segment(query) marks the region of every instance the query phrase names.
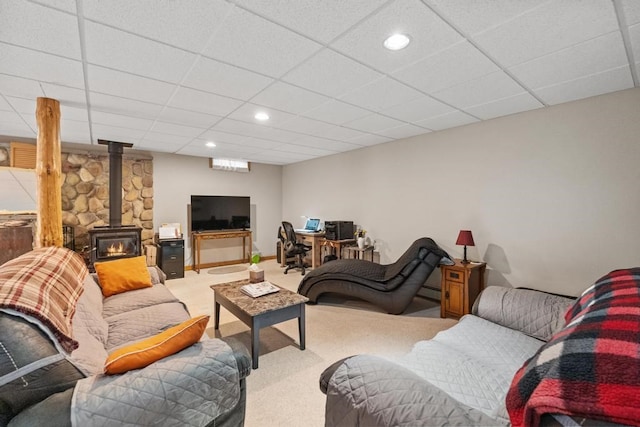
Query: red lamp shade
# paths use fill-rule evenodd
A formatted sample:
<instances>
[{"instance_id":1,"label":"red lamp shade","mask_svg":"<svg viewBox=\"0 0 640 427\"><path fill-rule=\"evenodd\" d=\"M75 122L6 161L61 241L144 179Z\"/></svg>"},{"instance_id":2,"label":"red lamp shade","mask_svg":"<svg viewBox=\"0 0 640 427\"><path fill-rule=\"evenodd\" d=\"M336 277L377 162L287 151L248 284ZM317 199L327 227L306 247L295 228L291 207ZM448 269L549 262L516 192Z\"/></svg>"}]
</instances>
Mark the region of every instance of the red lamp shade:
<instances>
[{"instance_id":1,"label":"red lamp shade","mask_svg":"<svg viewBox=\"0 0 640 427\"><path fill-rule=\"evenodd\" d=\"M473 246L475 246L474 240L472 234L473 233L469 230L461 230L459 233L456 243L456 245Z\"/></svg>"}]
</instances>

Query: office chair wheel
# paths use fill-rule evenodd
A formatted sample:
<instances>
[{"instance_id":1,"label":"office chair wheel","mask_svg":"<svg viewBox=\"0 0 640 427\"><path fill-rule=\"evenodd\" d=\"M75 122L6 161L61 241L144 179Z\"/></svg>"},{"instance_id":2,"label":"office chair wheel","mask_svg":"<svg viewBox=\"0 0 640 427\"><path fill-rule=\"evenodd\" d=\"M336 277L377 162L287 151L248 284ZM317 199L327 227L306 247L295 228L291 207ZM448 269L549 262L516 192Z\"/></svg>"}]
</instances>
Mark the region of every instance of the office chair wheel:
<instances>
[{"instance_id":1,"label":"office chair wheel","mask_svg":"<svg viewBox=\"0 0 640 427\"><path fill-rule=\"evenodd\" d=\"M285 276L288 272L288 270L285 270L284 272Z\"/></svg>"}]
</instances>

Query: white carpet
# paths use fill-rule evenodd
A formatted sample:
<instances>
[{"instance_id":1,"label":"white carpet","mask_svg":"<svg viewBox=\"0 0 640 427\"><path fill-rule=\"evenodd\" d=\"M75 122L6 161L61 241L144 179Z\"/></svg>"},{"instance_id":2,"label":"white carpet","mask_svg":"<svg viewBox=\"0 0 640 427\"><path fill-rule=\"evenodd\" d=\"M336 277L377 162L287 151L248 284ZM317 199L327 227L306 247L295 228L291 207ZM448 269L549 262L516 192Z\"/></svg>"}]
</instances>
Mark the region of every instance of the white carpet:
<instances>
[{"instance_id":1,"label":"white carpet","mask_svg":"<svg viewBox=\"0 0 640 427\"><path fill-rule=\"evenodd\" d=\"M260 331L260 347L259 369L252 371L247 380L247 403L246 426L323 426L325 397L320 391L318 383L321 372L338 359L360 353L394 356L407 353L416 341L432 338L436 333L453 325L457 321L439 318L439 306L434 302L417 297L403 315L389 315L371 304L358 300L333 296L319 300L318 305L306 305L306 351L299 350L297 320L291 320ZM176 296L187 304L192 316L203 314L213 315L214 295L209 287L213 284L249 278L246 270L224 274L197 274L192 271L186 271L185 278L167 281L167 286ZM265 271L265 279L295 292L302 277L298 271L290 271L286 276L274 259L259 263ZM235 336L249 347L250 339L250 329L223 308L220 319L220 336ZM215 337L212 319L206 333L211 337Z\"/></svg>"}]
</instances>

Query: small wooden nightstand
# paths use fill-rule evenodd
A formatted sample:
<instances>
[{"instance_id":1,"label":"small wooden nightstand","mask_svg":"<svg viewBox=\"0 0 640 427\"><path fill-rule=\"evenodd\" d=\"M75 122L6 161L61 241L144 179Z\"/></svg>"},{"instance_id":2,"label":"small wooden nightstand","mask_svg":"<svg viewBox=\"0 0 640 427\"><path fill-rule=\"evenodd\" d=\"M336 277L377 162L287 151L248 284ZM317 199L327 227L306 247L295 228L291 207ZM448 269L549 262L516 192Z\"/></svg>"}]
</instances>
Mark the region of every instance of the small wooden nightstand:
<instances>
[{"instance_id":1,"label":"small wooden nightstand","mask_svg":"<svg viewBox=\"0 0 640 427\"><path fill-rule=\"evenodd\" d=\"M484 276L486 267L486 263L474 263L462 264L460 259L455 259L455 265L441 265L442 280L441 285L441 318L450 317L459 318L466 314L470 314L472 306L480 292L484 289Z\"/></svg>"}]
</instances>

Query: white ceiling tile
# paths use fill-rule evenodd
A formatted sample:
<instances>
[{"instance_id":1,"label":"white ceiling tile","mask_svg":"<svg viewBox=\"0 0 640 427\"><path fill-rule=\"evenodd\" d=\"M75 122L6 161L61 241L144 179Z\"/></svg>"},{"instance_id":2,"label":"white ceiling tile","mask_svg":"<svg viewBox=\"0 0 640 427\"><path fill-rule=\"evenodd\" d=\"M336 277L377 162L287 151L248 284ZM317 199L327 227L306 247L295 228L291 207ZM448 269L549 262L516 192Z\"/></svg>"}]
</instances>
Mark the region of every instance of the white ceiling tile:
<instances>
[{"instance_id":1,"label":"white ceiling tile","mask_svg":"<svg viewBox=\"0 0 640 427\"><path fill-rule=\"evenodd\" d=\"M388 0L350 0L346 2L307 0L297 0L293 2L289 0L236 0L235 3L255 12L287 27L324 43L329 42L365 17Z\"/></svg>"},{"instance_id":2,"label":"white ceiling tile","mask_svg":"<svg viewBox=\"0 0 640 427\"><path fill-rule=\"evenodd\" d=\"M640 24L637 24L629 28L629 32L630 40L634 58L637 62L640 58Z\"/></svg>"},{"instance_id":3,"label":"white ceiling tile","mask_svg":"<svg viewBox=\"0 0 640 427\"><path fill-rule=\"evenodd\" d=\"M225 116L240 106L243 102L239 100L185 87L179 87L167 105L186 110L198 111L198 112L220 116Z\"/></svg>"},{"instance_id":4,"label":"white ceiling tile","mask_svg":"<svg viewBox=\"0 0 640 427\"><path fill-rule=\"evenodd\" d=\"M0 133L11 137L11 134L5 133L11 130L16 130L21 132L21 134L16 136L23 136L23 132L30 133L38 129L35 125L36 124L32 124L35 120L29 121L25 121L22 116L13 111L0 111ZM31 127L30 126L26 123L31 123Z\"/></svg>"},{"instance_id":5,"label":"white ceiling tile","mask_svg":"<svg viewBox=\"0 0 640 427\"><path fill-rule=\"evenodd\" d=\"M134 143L134 149L138 141L146 134L146 130L142 130L122 127L111 125L105 125L94 123L92 126L92 130L95 141L97 144L97 139L101 139L125 142Z\"/></svg>"},{"instance_id":6,"label":"white ceiling tile","mask_svg":"<svg viewBox=\"0 0 640 427\"><path fill-rule=\"evenodd\" d=\"M76 107L65 105L61 103L60 110L61 120L69 120L87 122L88 125L88 113L86 107Z\"/></svg>"},{"instance_id":7,"label":"white ceiling tile","mask_svg":"<svg viewBox=\"0 0 640 427\"><path fill-rule=\"evenodd\" d=\"M44 91L44 96L50 98L60 101L61 105L66 105L76 107L82 107L86 108L86 92L81 89L73 88L45 83L43 83L42 88Z\"/></svg>"},{"instance_id":8,"label":"white ceiling tile","mask_svg":"<svg viewBox=\"0 0 640 427\"><path fill-rule=\"evenodd\" d=\"M198 138L202 140L215 142L216 144L220 143L241 144L248 138L247 136L235 134L233 133L223 132L216 130L208 130L204 133Z\"/></svg>"},{"instance_id":9,"label":"white ceiling tile","mask_svg":"<svg viewBox=\"0 0 640 427\"><path fill-rule=\"evenodd\" d=\"M425 0L429 4L449 22L456 26L469 35L473 35L504 23L530 10L540 6L543 2L536 1L490 0Z\"/></svg>"},{"instance_id":10,"label":"white ceiling tile","mask_svg":"<svg viewBox=\"0 0 640 427\"><path fill-rule=\"evenodd\" d=\"M441 130L445 129L477 122L478 120L468 114L458 111L447 113L442 115L433 117L423 120L417 121L416 124L432 130Z\"/></svg>"},{"instance_id":11,"label":"white ceiling tile","mask_svg":"<svg viewBox=\"0 0 640 427\"><path fill-rule=\"evenodd\" d=\"M87 58L89 63L132 73L137 75L174 83L178 83L191 67L197 56L188 52L102 25L89 22L85 23L85 31Z\"/></svg>"},{"instance_id":12,"label":"white ceiling tile","mask_svg":"<svg viewBox=\"0 0 640 427\"><path fill-rule=\"evenodd\" d=\"M252 137L269 139L282 142L293 142L299 135L279 129L274 129L264 125L253 124L231 119L225 119L214 126L213 130L219 131Z\"/></svg>"},{"instance_id":13,"label":"white ceiling tile","mask_svg":"<svg viewBox=\"0 0 640 427\"><path fill-rule=\"evenodd\" d=\"M285 152L301 154L307 154L315 157L318 156L324 156L336 153L336 151L306 146L291 144L282 144L275 148L275 151L281 152Z\"/></svg>"},{"instance_id":14,"label":"white ceiling tile","mask_svg":"<svg viewBox=\"0 0 640 427\"><path fill-rule=\"evenodd\" d=\"M55 8L64 11L74 14L77 14L76 5L76 0L34 0L34 3L40 3L46 6Z\"/></svg>"},{"instance_id":15,"label":"white ceiling tile","mask_svg":"<svg viewBox=\"0 0 640 427\"><path fill-rule=\"evenodd\" d=\"M187 136L175 135L158 132L147 132L143 139L139 141L140 146L145 146L151 143L157 143L169 145L180 146L184 145L190 142L194 137Z\"/></svg>"},{"instance_id":16,"label":"white ceiling tile","mask_svg":"<svg viewBox=\"0 0 640 427\"><path fill-rule=\"evenodd\" d=\"M249 137L242 143L246 146L251 147L255 147L263 149L271 149L281 145L281 142L261 138Z\"/></svg>"},{"instance_id":17,"label":"white ceiling tile","mask_svg":"<svg viewBox=\"0 0 640 427\"><path fill-rule=\"evenodd\" d=\"M501 99L484 104L466 108L465 111L484 120L530 110L543 107L541 103L528 93L521 93L521 94Z\"/></svg>"},{"instance_id":18,"label":"white ceiling tile","mask_svg":"<svg viewBox=\"0 0 640 427\"><path fill-rule=\"evenodd\" d=\"M205 129L196 127L187 126L171 123L156 121L153 125L150 133L161 133L170 135L183 136L188 137L191 139L197 137L203 133Z\"/></svg>"},{"instance_id":19,"label":"white ceiling tile","mask_svg":"<svg viewBox=\"0 0 640 427\"><path fill-rule=\"evenodd\" d=\"M463 40L461 36L441 19L419 0L398 0L390 3L375 14L335 41L331 46L348 56L357 59L382 72L389 73L433 54ZM408 35L412 42L404 49L397 51L391 51L384 48L383 43L386 38L395 33L400 33Z\"/></svg>"},{"instance_id":20,"label":"white ceiling tile","mask_svg":"<svg viewBox=\"0 0 640 427\"><path fill-rule=\"evenodd\" d=\"M573 80L577 78L622 66L628 63L623 41L619 32L614 32L573 46L521 64L509 69L509 71L528 87L534 89L551 85L558 82Z\"/></svg>"},{"instance_id":21,"label":"white ceiling tile","mask_svg":"<svg viewBox=\"0 0 640 427\"><path fill-rule=\"evenodd\" d=\"M46 96L39 84L38 81L23 78L15 76L6 75L2 75L0 79L0 94L24 98L35 98L43 96Z\"/></svg>"},{"instance_id":22,"label":"white ceiling tile","mask_svg":"<svg viewBox=\"0 0 640 427\"><path fill-rule=\"evenodd\" d=\"M16 120L4 121L0 118L0 134L5 136L14 137L35 138L37 135L37 127L31 127L27 124L20 120Z\"/></svg>"},{"instance_id":23,"label":"white ceiling tile","mask_svg":"<svg viewBox=\"0 0 640 427\"><path fill-rule=\"evenodd\" d=\"M370 111L359 108L334 99L332 99L324 103L313 109L303 113L304 116L311 117L327 122L339 125L356 119L372 113Z\"/></svg>"},{"instance_id":24,"label":"white ceiling tile","mask_svg":"<svg viewBox=\"0 0 640 427\"><path fill-rule=\"evenodd\" d=\"M79 88L84 88L84 82L82 66L80 62L44 53L33 51L25 48L21 48L0 43L0 57L3 59L0 62L0 74L8 74L8 75Z\"/></svg>"},{"instance_id":25,"label":"white ceiling tile","mask_svg":"<svg viewBox=\"0 0 640 427\"><path fill-rule=\"evenodd\" d=\"M411 88L388 77L385 77L380 80L372 82L366 85L352 91L341 97L342 100L350 103L370 110L377 111L397 105L402 104L423 96L421 93Z\"/></svg>"},{"instance_id":26,"label":"white ceiling tile","mask_svg":"<svg viewBox=\"0 0 640 427\"><path fill-rule=\"evenodd\" d=\"M481 76L499 70L499 68L477 49L467 42L462 42L397 72L393 74L395 78L427 93L432 93Z\"/></svg>"},{"instance_id":27,"label":"white ceiling tile","mask_svg":"<svg viewBox=\"0 0 640 427\"><path fill-rule=\"evenodd\" d=\"M281 82L276 82L261 92L252 99L251 102L270 107L291 113L297 114L314 108L328 100L329 98L289 84Z\"/></svg>"},{"instance_id":28,"label":"white ceiling tile","mask_svg":"<svg viewBox=\"0 0 640 427\"><path fill-rule=\"evenodd\" d=\"M179 143L163 141L154 137L150 137L140 140L136 145L136 149L141 150L146 150L158 152L163 152L174 153L183 147L183 144Z\"/></svg>"},{"instance_id":29,"label":"white ceiling tile","mask_svg":"<svg viewBox=\"0 0 640 427\"><path fill-rule=\"evenodd\" d=\"M632 25L640 23L640 3L636 0L620 0L627 25L631 26Z\"/></svg>"},{"instance_id":30,"label":"white ceiling tile","mask_svg":"<svg viewBox=\"0 0 640 427\"><path fill-rule=\"evenodd\" d=\"M228 63L249 69L259 69L262 73L274 77L279 77L320 49L321 45L280 26L239 8L234 8L218 28L218 33L225 34L225 38L214 38L204 51L203 55Z\"/></svg>"},{"instance_id":31,"label":"white ceiling tile","mask_svg":"<svg viewBox=\"0 0 640 427\"><path fill-rule=\"evenodd\" d=\"M174 85L138 76L93 65L88 65L89 86L91 91L149 102L159 104L164 104L169 98L174 89Z\"/></svg>"},{"instance_id":32,"label":"white ceiling tile","mask_svg":"<svg viewBox=\"0 0 640 427\"><path fill-rule=\"evenodd\" d=\"M283 77L283 80L329 96L336 97L354 88L378 79L383 75L354 61L342 55L327 49L324 49L308 61L290 72Z\"/></svg>"},{"instance_id":33,"label":"white ceiling tile","mask_svg":"<svg viewBox=\"0 0 640 427\"><path fill-rule=\"evenodd\" d=\"M213 60L205 58L200 58L181 84L185 86L221 95L238 99L248 100L271 83L273 79L264 76Z\"/></svg>"},{"instance_id":34,"label":"white ceiling tile","mask_svg":"<svg viewBox=\"0 0 640 427\"><path fill-rule=\"evenodd\" d=\"M257 151L255 147L243 144L235 144L217 141L216 142L216 147L207 147L206 144L210 141L199 138L193 140L187 147L202 149L203 148L207 150L210 154L215 156L219 156L221 152L247 153L251 152L252 153Z\"/></svg>"},{"instance_id":35,"label":"white ceiling tile","mask_svg":"<svg viewBox=\"0 0 640 427\"><path fill-rule=\"evenodd\" d=\"M625 89L632 88L633 84L630 71L628 67L622 67L597 74L535 90L535 93L549 105L553 105L593 96L599 95Z\"/></svg>"},{"instance_id":36,"label":"white ceiling tile","mask_svg":"<svg viewBox=\"0 0 640 427\"><path fill-rule=\"evenodd\" d=\"M296 116L289 113L250 103L245 103L231 114L228 117L232 119L249 123L255 124L259 126L277 127ZM259 121L254 117L258 112L263 112L269 114L269 120L264 122Z\"/></svg>"},{"instance_id":37,"label":"white ceiling tile","mask_svg":"<svg viewBox=\"0 0 640 427\"><path fill-rule=\"evenodd\" d=\"M443 101L455 107L463 109L472 106L486 103L503 98L516 95L525 91L522 87L504 72L500 71L484 76L435 93L434 96Z\"/></svg>"},{"instance_id":38,"label":"white ceiling tile","mask_svg":"<svg viewBox=\"0 0 640 427\"><path fill-rule=\"evenodd\" d=\"M351 142L345 142L316 137L314 136L305 136L307 135L299 137L295 142L296 145L301 145L306 146L332 151L345 151L357 148L357 145Z\"/></svg>"},{"instance_id":39,"label":"white ceiling tile","mask_svg":"<svg viewBox=\"0 0 640 427\"><path fill-rule=\"evenodd\" d=\"M384 136L395 139L400 139L422 134L429 133L430 130L409 124L405 124L400 126L379 131L377 133Z\"/></svg>"},{"instance_id":40,"label":"white ceiling tile","mask_svg":"<svg viewBox=\"0 0 640 427\"><path fill-rule=\"evenodd\" d=\"M181 124L194 127L205 128L212 126L223 118L218 116L190 111L170 107L166 107L158 116L158 119L165 122Z\"/></svg>"},{"instance_id":41,"label":"white ceiling tile","mask_svg":"<svg viewBox=\"0 0 640 427\"><path fill-rule=\"evenodd\" d=\"M378 135L364 134L349 141L359 146L367 146L376 145L394 140L391 138ZM424 132L425 133L429 132L426 129Z\"/></svg>"},{"instance_id":42,"label":"white ceiling tile","mask_svg":"<svg viewBox=\"0 0 640 427\"><path fill-rule=\"evenodd\" d=\"M0 97L0 111L13 111L13 110L8 102L2 97Z\"/></svg>"},{"instance_id":43,"label":"white ceiling tile","mask_svg":"<svg viewBox=\"0 0 640 427\"><path fill-rule=\"evenodd\" d=\"M60 133L61 141L65 142L69 142L87 144L91 144L91 140L89 126L88 122L82 122L70 120L61 120L60 127Z\"/></svg>"},{"instance_id":44,"label":"white ceiling tile","mask_svg":"<svg viewBox=\"0 0 640 427\"><path fill-rule=\"evenodd\" d=\"M146 1L114 0L105 1L99 0L83 0L83 13L89 19L195 52L200 52L218 28L220 22L233 6L222 0L190 0L168 1L152 4Z\"/></svg>"},{"instance_id":45,"label":"white ceiling tile","mask_svg":"<svg viewBox=\"0 0 640 427\"><path fill-rule=\"evenodd\" d=\"M390 118L377 114L371 114L371 115L363 117L347 123L344 125L347 127L367 132L375 133L381 130L399 126L405 124L394 119Z\"/></svg>"},{"instance_id":46,"label":"white ceiling tile","mask_svg":"<svg viewBox=\"0 0 640 427\"><path fill-rule=\"evenodd\" d=\"M280 128L308 135L317 135L329 139L335 139L345 141L354 137L359 136L362 132L331 124L322 122L304 117L298 116L278 126Z\"/></svg>"},{"instance_id":47,"label":"white ceiling tile","mask_svg":"<svg viewBox=\"0 0 640 427\"><path fill-rule=\"evenodd\" d=\"M380 111L380 113L402 121L413 122L427 118L455 111L453 108L428 96L421 96L421 97L408 102L397 105Z\"/></svg>"},{"instance_id":48,"label":"white ceiling tile","mask_svg":"<svg viewBox=\"0 0 640 427\"><path fill-rule=\"evenodd\" d=\"M499 26L475 37L476 42L499 62L503 66L510 67L590 39L618 29L617 20L612 2L597 0L565 0L563 1L550 1Z\"/></svg>"},{"instance_id":49,"label":"white ceiling tile","mask_svg":"<svg viewBox=\"0 0 640 427\"><path fill-rule=\"evenodd\" d=\"M13 1L10 7L0 6L0 27L2 31L1 39L5 42L32 49L77 60L81 59L80 41L78 30L78 24L76 16L32 3L24 1Z\"/></svg>"},{"instance_id":50,"label":"white ceiling tile","mask_svg":"<svg viewBox=\"0 0 640 427\"><path fill-rule=\"evenodd\" d=\"M94 92L90 92L91 107L92 111L100 111L145 118L154 118L163 110L161 105L105 94Z\"/></svg>"},{"instance_id":51,"label":"white ceiling tile","mask_svg":"<svg viewBox=\"0 0 640 427\"><path fill-rule=\"evenodd\" d=\"M5 97L11 106L11 111L15 110L17 113L31 115L35 117L37 103L35 98L28 99L16 97Z\"/></svg>"},{"instance_id":52,"label":"white ceiling tile","mask_svg":"<svg viewBox=\"0 0 640 427\"><path fill-rule=\"evenodd\" d=\"M145 131L150 130L154 120L133 117L126 115L116 114L99 111L92 111L92 120L94 124L98 124L140 130Z\"/></svg>"}]
</instances>

